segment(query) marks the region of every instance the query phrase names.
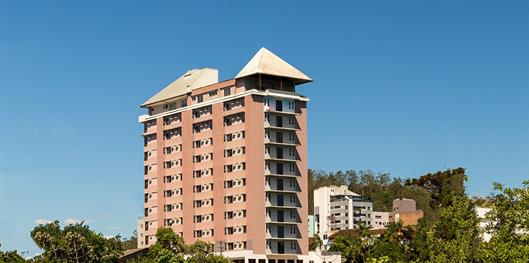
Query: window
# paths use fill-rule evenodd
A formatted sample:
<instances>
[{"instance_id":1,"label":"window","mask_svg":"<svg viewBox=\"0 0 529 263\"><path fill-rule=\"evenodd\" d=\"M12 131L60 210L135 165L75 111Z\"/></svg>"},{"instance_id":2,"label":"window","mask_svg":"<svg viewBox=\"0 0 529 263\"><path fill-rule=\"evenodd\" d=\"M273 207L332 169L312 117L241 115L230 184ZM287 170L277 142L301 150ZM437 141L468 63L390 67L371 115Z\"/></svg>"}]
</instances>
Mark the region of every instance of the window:
<instances>
[{"instance_id":1,"label":"window","mask_svg":"<svg viewBox=\"0 0 529 263\"><path fill-rule=\"evenodd\" d=\"M209 96L212 97L217 95L217 90L214 90L209 92Z\"/></svg>"},{"instance_id":2,"label":"window","mask_svg":"<svg viewBox=\"0 0 529 263\"><path fill-rule=\"evenodd\" d=\"M231 95L231 87L229 87L224 89L223 88L224 94L224 96L228 96Z\"/></svg>"},{"instance_id":3,"label":"window","mask_svg":"<svg viewBox=\"0 0 529 263\"><path fill-rule=\"evenodd\" d=\"M197 103L202 103L203 101L203 96L202 94L201 95L197 95L192 99Z\"/></svg>"},{"instance_id":4,"label":"window","mask_svg":"<svg viewBox=\"0 0 529 263\"><path fill-rule=\"evenodd\" d=\"M290 194L289 197L290 204L291 203L295 203L296 201L296 196L294 194Z\"/></svg>"},{"instance_id":5,"label":"window","mask_svg":"<svg viewBox=\"0 0 529 263\"><path fill-rule=\"evenodd\" d=\"M293 116L289 116L289 125L294 125L295 121L295 118Z\"/></svg>"},{"instance_id":6,"label":"window","mask_svg":"<svg viewBox=\"0 0 529 263\"><path fill-rule=\"evenodd\" d=\"M297 248L297 243L295 242L291 242L290 245L291 250L296 250ZM294 262L292 261L294 260L288 260L293 262L292 263Z\"/></svg>"}]
</instances>

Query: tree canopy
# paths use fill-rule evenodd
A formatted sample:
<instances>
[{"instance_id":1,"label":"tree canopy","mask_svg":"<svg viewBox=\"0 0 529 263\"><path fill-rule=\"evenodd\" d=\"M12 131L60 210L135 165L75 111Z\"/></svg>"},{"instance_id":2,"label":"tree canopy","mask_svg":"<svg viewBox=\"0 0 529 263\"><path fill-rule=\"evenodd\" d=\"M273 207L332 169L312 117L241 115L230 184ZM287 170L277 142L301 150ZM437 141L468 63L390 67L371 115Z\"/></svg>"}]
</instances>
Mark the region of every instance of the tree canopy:
<instances>
[{"instance_id":1,"label":"tree canopy","mask_svg":"<svg viewBox=\"0 0 529 263\"><path fill-rule=\"evenodd\" d=\"M170 228L159 228L156 234L157 242L149 248L149 252L145 262L150 262L173 263L180 262L203 263L228 263L232 261L230 259L213 253L213 244L199 240L190 245L185 245L183 238L178 235Z\"/></svg>"},{"instance_id":2,"label":"tree canopy","mask_svg":"<svg viewBox=\"0 0 529 263\"><path fill-rule=\"evenodd\" d=\"M38 247L45 251L35 260L39 262L115 262L122 252L119 236L117 237L105 238L101 233L97 233L91 230L83 222L69 225L61 229L58 220L51 223L38 225L31 232L31 236Z\"/></svg>"},{"instance_id":3,"label":"tree canopy","mask_svg":"<svg viewBox=\"0 0 529 263\"><path fill-rule=\"evenodd\" d=\"M426 204L434 214L428 219L419 220L419 225L404 227L399 223L390 224L385 233L378 237L374 237L368 234L358 235L341 235L332 240L329 250L341 252L343 261L347 263L366 262L472 262L481 263L504 262L529 262L529 181L524 182L522 188L508 188L496 183L494 187L495 193L484 202L477 202L466 195L464 185L467 178L462 168L424 175L417 179L407 180L403 185L401 179L394 179L390 184L384 175L365 174L358 189L374 200L384 200L383 196L389 196L412 189L418 193L426 193L431 197ZM317 173L313 185L341 184L356 173ZM486 203L491 210L484 219L478 219L475 207L475 203ZM369 187L378 188L385 193L369 194ZM486 242L481 236L485 233L492 235L490 241ZM331 176L330 180L324 180L324 176ZM390 188L397 186L398 192ZM353 190L357 185L348 187Z\"/></svg>"}]
</instances>

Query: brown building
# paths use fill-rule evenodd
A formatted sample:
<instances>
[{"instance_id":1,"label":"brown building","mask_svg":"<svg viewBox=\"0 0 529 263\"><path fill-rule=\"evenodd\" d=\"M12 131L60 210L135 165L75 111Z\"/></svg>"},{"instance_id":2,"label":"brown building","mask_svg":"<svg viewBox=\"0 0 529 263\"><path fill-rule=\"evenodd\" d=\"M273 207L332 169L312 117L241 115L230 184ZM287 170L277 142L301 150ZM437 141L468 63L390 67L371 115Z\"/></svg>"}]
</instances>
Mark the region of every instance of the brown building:
<instances>
[{"instance_id":1,"label":"brown building","mask_svg":"<svg viewBox=\"0 0 529 263\"><path fill-rule=\"evenodd\" d=\"M144 243L147 247L155 242L156 229L160 227L170 227L182 236L187 244L199 239L214 243L215 249L235 259L243 259L247 262L294 263L309 262L307 223L308 218L307 187L307 146L306 142L307 98L296 92L297 85L312 81L309 77L263 47L233 79L218 82L218 70L209 68L195 69L189 71L141 105L149 113L138 118L144 126L144 180L145 186Z\"/></svg>"}]
</instances>

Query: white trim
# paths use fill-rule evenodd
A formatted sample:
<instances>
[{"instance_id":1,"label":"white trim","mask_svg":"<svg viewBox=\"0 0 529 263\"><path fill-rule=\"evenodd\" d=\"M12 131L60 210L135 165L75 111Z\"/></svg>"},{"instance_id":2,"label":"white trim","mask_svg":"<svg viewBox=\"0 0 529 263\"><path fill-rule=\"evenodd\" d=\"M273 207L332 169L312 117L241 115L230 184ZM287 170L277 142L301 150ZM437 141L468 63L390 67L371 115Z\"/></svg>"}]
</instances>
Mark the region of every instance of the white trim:
<instances>
[{"instance_id":1,"label":"white trim","mask_svg":"<svg viewBox=\"0 0 529 263\"><path fill-rule=\"evenodd\" d=\"M223 102L243 97L247 95L252 95L254 94L264 96L270 96L282 98L287 98L299 100L308 102L309 100L308 98L297 95L293 95L271 92L267 89L265 92L253 89L244 92L211 100L204 102L187 106L172 110L160 113L153 115L149 115L145 114L139 116L138 120L139 124L147 121L181 112L198 108L214 104L219 102Z\"/></svg>"}]
</instances>

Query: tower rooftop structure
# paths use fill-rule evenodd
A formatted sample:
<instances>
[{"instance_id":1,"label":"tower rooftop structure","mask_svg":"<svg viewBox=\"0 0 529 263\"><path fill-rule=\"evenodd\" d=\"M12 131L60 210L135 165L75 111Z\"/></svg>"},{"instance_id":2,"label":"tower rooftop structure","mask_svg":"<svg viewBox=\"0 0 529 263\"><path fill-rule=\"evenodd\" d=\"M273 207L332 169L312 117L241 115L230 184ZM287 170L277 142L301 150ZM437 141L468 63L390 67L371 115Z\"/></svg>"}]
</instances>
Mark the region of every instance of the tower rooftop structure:
<instances>
[{"instance_id":1,"label":"tower rooftop structure","mask_svg":"<svg viewBox=\"0 0 529 263\"><path fill-rule=\"evenodd\" d=\"M218 70L211 68L202 68L200 69L192 69L188 71L173 82L157 93L142 104L141 107L146 107L150 105L154 105L177 97L185 95L198 88L213 84L218 83Z\"/></svg>"},{"instance_id":2,"label":"tower rooftop structure","mask_svg":"<svg viewBox=\"0 0 529 263\"><path fill-rule=\"evenodd\" d=\"M308 76L279 57L264 47L260 49L235 77L235 79L239 79L245 77L258 74L289 78L293 80L295 85L306 83L313 80Z\"/></svg>"}]
</instances>

